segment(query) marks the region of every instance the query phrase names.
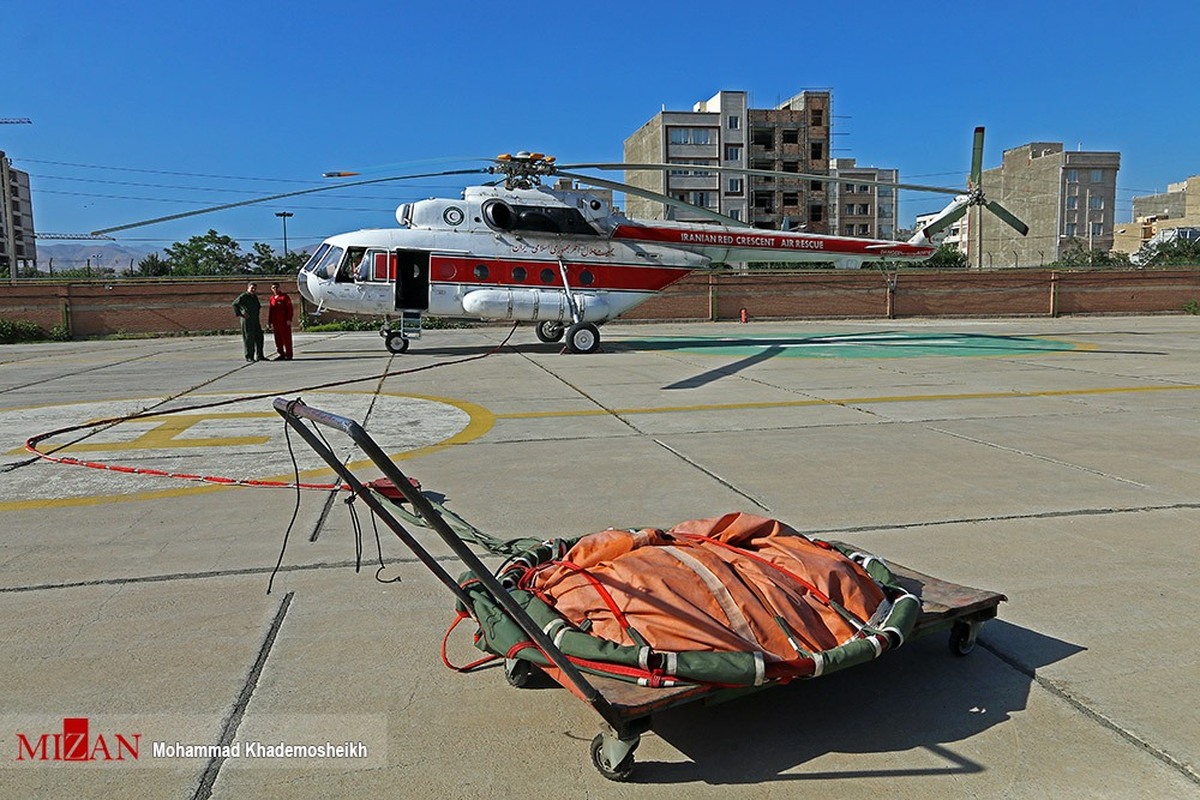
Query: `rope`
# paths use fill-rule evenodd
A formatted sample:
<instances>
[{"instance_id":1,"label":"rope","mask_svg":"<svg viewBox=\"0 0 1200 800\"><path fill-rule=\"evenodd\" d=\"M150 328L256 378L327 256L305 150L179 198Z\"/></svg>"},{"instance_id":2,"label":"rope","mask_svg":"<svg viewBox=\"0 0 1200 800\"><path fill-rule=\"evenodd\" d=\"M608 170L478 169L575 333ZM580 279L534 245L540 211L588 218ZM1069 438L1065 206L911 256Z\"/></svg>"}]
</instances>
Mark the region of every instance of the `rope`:
<instances>
[{"instance_id":1,"label":"rope","mask_svg":"<svg viewBox=\"0 0 1200 800\"><path fill-rule=\"evenodd\" d=\"M513 327L498 345L484 353L401 370L387 371L381 375L333 381L292 390L271 392L186 406L169 410L150 411L100 420L61 428L31 437L25 441L25 449L41 459L54 463L116 472L199 482L218 485L263 488L293 488L317 490L346 490L346 485L338 483L301 483L298 479L294 482L235 478L224 476L196 474L82 460L67 456L56 456L37 447L44 440L76 431L114 425L124 422L205 409L270 398L282 394L309 392L373 380L381 381L389 377L413 374L433 369L481 360L498 352L506 346L518 327L518 322Z\"/></svg>"}]
</instances>

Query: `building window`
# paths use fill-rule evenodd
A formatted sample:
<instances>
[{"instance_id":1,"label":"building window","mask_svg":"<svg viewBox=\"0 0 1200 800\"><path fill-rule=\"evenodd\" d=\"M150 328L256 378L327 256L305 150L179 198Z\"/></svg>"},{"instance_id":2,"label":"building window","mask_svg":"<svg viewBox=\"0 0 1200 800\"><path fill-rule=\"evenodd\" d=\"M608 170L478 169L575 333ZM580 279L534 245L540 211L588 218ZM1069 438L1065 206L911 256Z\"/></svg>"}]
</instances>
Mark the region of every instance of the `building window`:
<instances>
[{"instance_id":1,"label":"building window","mask_svg":"<svg viewBox=\"0 0 1200 800\"><path fill-rule=\"evenodd\" d=\"M1073 210L1077 209L1078 205L1078 196L1068 196L1066 200L1066 210Z\"/></svg>"},{"instance_id":2,"label":"building window","mask_svg":"<svg viewBox=\"0 0 1200 800\"><path fill-rule=\"evenodd\" d=\"M782 171L792 173L799 173L799 161L784 161L782 164Z\"/></svg>"},{"instance_id":3,"label":"building window","mask_svg":"<svg viewBox=\"0 0 1200 800\"><path fill-rule=\"evenodd\" d=\"M786 207L794 207L799 205L799 194L796 192L785 192L782 196L782 204Z\"/></svg>"},{"instance_id":4,"label":"building window","mask_svg":"<svg viewBox=\"0 0 1200 800\"><path fill-rule=\"evenodd\" d=\"M752 131L752 144L756 146L762 147L767 150L772 150L774 147L774 130L769 128L757 128Z\"/></svg>"},{"instance_id":5,"label":"building window","mask_svg":"<svg viewBox=\"0 0 1200 800\"><path fill-rule=\"evenodd\" d=\"M1104 179L1104 175L1102 170L1096 169L1091 170L1091 183L1101 183Z\"/></svg>"},{"instance_id":6,"label":"building window","mask_svg":"<svg viewBox=\"0 0 1200 800\"><path fill-rule=\"evenodd\" d=\"M870 215L870 204L858 204L858 214L863 215Z\"/></svg>"},{"instance_id":7,"label":"building window","mask_svg":"<svg viewBox=\"0 0 1200 800\"><path fill-rule=\"evenodd\" d=\"M847 204L845 208L845 212L848 216L852 216L855 212L855 208L854 204Z\"/></svg>"},{"instance_id":8,"label":"building window","mask_svg":"<svg viewBox=\"0 0 1200 800\"><path fill-rule=\"evenodd\" d=\"M812 109L810 116L810 124L817 127L822 126L824 123L823 109Z\"/></svg>"},{"instance_id":9,"label":"building window","mask_svg":"<svg viewBox=\"0 0 1200 800\"><path fill-rule=\"evenodd\" d=\"M858 189L859 193L865 194L869 194L871 191L871 185L859 185Z\"/></svg>"},{"instance_id":10,"label":"building window","mask_svg":"<svg viewBox=\"0 0 1200 800\"><path fill-rule=\"evenodd\" d=\"M843 184L842 189L844 193L851 194L855 192L855 184Z\"/></svg>"},{"instance_id":11,"label":"building window","mask_svg":"<svg viewBox=\"0 0 1200 800\"><path fill-rule=\"evenodd\" d=\"M736 130L740 129L740 117L737 115L729 115L727 119L727 125L730 130Z\"/></svg>"},{"instance_id":12,"label":"building window","mask_svg":"<svg viewBox=\"0 0 1200 800\"><path fill-rule=\"evenodd\" d=\"M733 178L729 178L727 184L727 194L736 195L742 194L743 190L743 179L739 177L735 177Z\"/></svg>"},{"instance_id":13,"label":"building window","mask_svg":"<svg viewBox=\"0 0 1200 800\"><path fill-rule=\"evenodd\" d=\"M727 215L734 220L741 221L741 208L734 208L729 210Z\"/></svg>"},{"instance_id":14,"label":"building window","mask_svg":"<svg viewBox=\"0 0 1200 800\"><path fill-rule=\"evenodd\" d=\"M810 191L814 192L818 192L824 190L824 182L817 180L811 180L810 183Z\"/></svg>"},{"instance_id":15,"label":"building window","mask_svg":"<svg viewBox=\"0 0 1200 800\"><path fill-rule=\"evenodd\" d=\"M824 157L823 144L819 142L815 142L810 145L810 156L811 160L822 160Z\"/></svg>"},{"instance_id":16,"label":"building window","mask_svg":"<svg viewBox=\"0 0 1200 800\"><path fill-rule=\"evenodd\" d=\"M675 145L709 145L711 142L711 131L709 128L691 127L671 127L669 130L669 143Z\"/></svg>"},{"instance_id":17,"label":"building window","mask_svg":"<svg viewBox=\"0 0 1200 800\"><path fill-rule=\"evenodd\" d=\"M1104 207L1103 202L1103 197L1093 195L1088 197L1088 209L1095 210L1101 209Z\"/></svg>"},{"instance_id":18,"label":"building window","mask_svg":"<svg viewBox=\"0 0 1200 800\"><path fill-rule=\"evenodd\" d=\"M847 224L844 228L844 234L847 236L854 236L854 224Z\"/></svg>"},{"instance_id":19,"label":"building window","mask_svg":"<svg viewBox=\"0 0 1200 800\"><path fill-rule=\"evenodd\" d=\"M1075 222L1070 222L1065 224L1065 233L1067 237L1075 237L1077 234L1077 226Z\"/></svg>"},{"instance_id":20,"label":"building window","mask_svg":"<svg viewBox=\"0 0 1200 800\"><path fill-rule=\"evenodd\" d=\"M860 224L858 227L860 237L861 236L870 236L870 226L867 224Z\"/></svg>"},{"instance_id":21,"label":"building window","mask_svg":"<svg viewBox=\"0 0 1200 800\"><path fill-rule=\"evenodd\" d=\"M781 131L781 138L782 144L786 145L790 144L794 145L799 143L799 133L798 129L792 128L786 128Z\"/></svg>"},{"instance_id":22,"label":"building window","mask_svg":"<svg viewBox=\"0 0 1200 800\"><path fill-rule=\"evenodd\" d=\"M1069 183L1078 183L1078 171L1075 169L1067 169L1066 172L1066 181Z\"/></svg>"},{"instance_id":23,"label":"building window","mask_svg":"<svg viewBox=\"0 0 1200 800\"><path fill-rule=\"evenodd\" d=\"M817 204L809 206L809 220L814 223L821 222L824 220L824 206Z\"/></svg>"},{"instance_id":24,"label":"building window","mask_svg":"<svg viewBox=\"0 0 1200 800\"><path fill-rule=\"evenodd\" d=\"M741 150L742 149L740 145L727 145L725 149L725 161L735 161L740 162L742 157Z\"/></svg>"},{"instance_id":25,"label":"building window","mask_svg":"<svg viewBox=\"0 0 1200 800\"><path fill-rule=\"evenodd\" d=\"M1091 225L1091 234L1094 236L1100 236L1104 235L1104 230L1102 222L1092 222Z\"/></svg>"},{"instance_id":26,"label":"building window","mask_svg":"<svg viewBox=\"0 0 1200 800\"><path fill-rule=\"evenodd\" d=\"M767 191L757 191L753 193L753 204L754 208L767 213L773 213L773 205L774 193Z\"/></svg>"},{"instance_id":27,"label":"building window","mask_svg":"<svg viewBox=\"0 0 1200 800\"><path fill-rule=\"evenodd\" d=\"M692 205L704 208L709 207L710 201L709 192L698 191L692 192L689 201Z\"/></svg>"}]
</instances>

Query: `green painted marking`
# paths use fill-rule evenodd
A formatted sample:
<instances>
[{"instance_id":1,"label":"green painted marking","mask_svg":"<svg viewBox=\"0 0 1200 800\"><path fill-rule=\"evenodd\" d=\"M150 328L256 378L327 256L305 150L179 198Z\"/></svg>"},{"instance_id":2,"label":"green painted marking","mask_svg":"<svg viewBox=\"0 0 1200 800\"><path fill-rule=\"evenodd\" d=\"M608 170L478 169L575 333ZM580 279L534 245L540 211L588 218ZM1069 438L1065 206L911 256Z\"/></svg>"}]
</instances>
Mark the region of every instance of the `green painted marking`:
<instances>
[{"instance_id":1,"label":"green painted marking","mask_svg":"<svg viewBox=\"0 0 1200 800\"><path fill-rule=\"evenodd\" d=\"M1040 353L1074 351L1084 347L1075 343L1047 338L960 333L879 331L879 332L758 336L749 334L717 337L656 337L640 339L626 339L613 343L615 348L632 351L670 351L723 356L773 356L815 358L894 358L940 356L966 357L1030 355Z\"/></svg>"}]
</instances>

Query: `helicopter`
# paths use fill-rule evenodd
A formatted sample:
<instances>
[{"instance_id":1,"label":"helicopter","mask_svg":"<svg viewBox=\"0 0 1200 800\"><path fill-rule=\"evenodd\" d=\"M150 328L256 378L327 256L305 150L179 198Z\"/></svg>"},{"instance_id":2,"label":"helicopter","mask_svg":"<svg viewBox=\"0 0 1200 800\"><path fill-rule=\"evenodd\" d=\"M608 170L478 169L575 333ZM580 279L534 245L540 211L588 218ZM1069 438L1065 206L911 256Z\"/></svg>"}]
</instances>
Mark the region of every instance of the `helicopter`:
<instances>
[{"instance_id":1,"label":"helicopter","mask_svg":"<svg viewBox=\"0 0 1200 800\"><path fill-rule=\"evenodd\" d=\"M981 185L983 128L976 129L968 191L940 187L856 180L895 188L955 194L954 199L907 242L755 228L743 222L653 191L576 172L580 170L677 170L679 165L607 163L558 165L554 157L532 152L500 155L486 168L357 181L230 204L97 231L103 234L169 219L335 188L422 177L484 173L500 178L464 189L461 198L433 198L399 205L395 215L399 227L357 230L326 238L296 276L299 293L318 309L384 316L380 334L389 353L403 354L420 334L423 315L454 319L523 321L534 323L537 339L547 343L563 341L569 353L592 353L600 348L599 326L639 305L693 271L731 262L832 263L853 268L872 261L922 262L936 252L931 237L976 206L985 207L1024 235L1029 228L999 204L985 198ZM618 213L604 196L588 186L643 196L713 221L635 220ZM708 165L705 170L787 179L836 180L827 176ZM354 172L326 172L324 178L352 177ZM551 177L560 178L559 187L543 185Z\"/></svg>"}]
</instances>

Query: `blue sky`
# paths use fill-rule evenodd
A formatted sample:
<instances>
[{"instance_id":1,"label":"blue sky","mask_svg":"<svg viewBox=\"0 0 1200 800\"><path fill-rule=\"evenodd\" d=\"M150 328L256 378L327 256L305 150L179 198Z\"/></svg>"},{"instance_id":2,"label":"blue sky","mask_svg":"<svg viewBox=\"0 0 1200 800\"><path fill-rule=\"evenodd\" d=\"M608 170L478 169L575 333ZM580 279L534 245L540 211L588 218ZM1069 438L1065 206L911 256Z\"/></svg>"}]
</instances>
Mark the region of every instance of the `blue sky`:
<instances>
[{"instance_id":1,"label":"blue sky","mask_svg":"<svg viewBox=\"0 0 1200 800\"><path fill-rule=\"evenodd\" d=\"M833 91L834 155L901 171L901 180L957 186L965 180L973 127L987 126L985 169L999 165L1002 151L1031 141L1061 141L1070 149L1121 151L1116 219L1129 220L1132 198L1200 172L1200 104L1195 103L1200 4L1176 0L1157 3L1069 2L771 3L762 19L748 18L756 6L723 2L441 2L228 2L0 0L6 54L0 117L30 117L34 125L0 125L0 148L31 177L36 228L48 232L80 232L242 199L320 185L326 169L361 169L367 177L464 167L460 159L526 149L556 154L560 161L621 160L623 139L662 108L685 109L723 89L748 91L754 107L769 107L808 87ZM212 228L243 241L283 245L278 210L289 209L288 242L301 245L344 230L391 225L397 203L434 195L457 196L463 178L343 190L118 233L118 241L162 247ZM900 222L943 206L944 196L903 193Z\"/></svg>"}]
</instances>

